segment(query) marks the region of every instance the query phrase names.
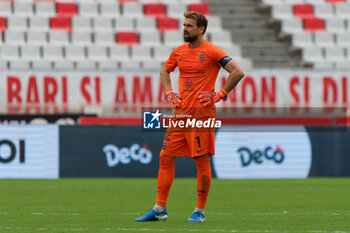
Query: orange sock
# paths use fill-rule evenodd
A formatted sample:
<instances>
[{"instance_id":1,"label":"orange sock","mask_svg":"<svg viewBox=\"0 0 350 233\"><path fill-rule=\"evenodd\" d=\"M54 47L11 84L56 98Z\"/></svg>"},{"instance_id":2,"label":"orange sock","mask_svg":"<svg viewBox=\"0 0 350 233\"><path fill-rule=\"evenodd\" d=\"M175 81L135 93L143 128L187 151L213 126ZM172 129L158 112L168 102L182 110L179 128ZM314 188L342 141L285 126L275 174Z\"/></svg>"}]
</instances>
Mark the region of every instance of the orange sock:
<instances>
[{"instance_id":1,"label":"orange sock","mask_svg":"<svg viewBox=\"0 0 350 233\"><path fill-rule=\"evenodd\" d=\"M196 164L198 173L197 174L197 194L198 192L197 207L199 209L205 209L205 207L207 200L209 192L211 181L211 175L210 158L199 158L195 159Z\"/></svg>"},{"instance_id":2,"label":"orange sock","mask_svg":"<svg viewBox=\"0 0 350 233\"><path fill-rule=\"evenodd\" d=\"M156 201L156 205L159 205L165 207L166 205L169 192L174 179L175 173L175 159L168 158L163 156L160 156L160 166L158 176L158 180L157 184L158 192Z\"/></svg>"}]
</instances>

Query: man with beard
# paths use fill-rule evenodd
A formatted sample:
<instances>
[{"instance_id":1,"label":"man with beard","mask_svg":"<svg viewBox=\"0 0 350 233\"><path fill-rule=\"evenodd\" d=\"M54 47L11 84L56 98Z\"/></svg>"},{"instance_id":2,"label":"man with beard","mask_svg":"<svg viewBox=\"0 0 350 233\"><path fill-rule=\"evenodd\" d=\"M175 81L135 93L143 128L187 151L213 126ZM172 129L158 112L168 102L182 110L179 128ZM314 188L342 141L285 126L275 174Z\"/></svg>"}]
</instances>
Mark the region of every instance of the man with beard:
<instances>
[{"instance_id":1,"label":"man with beard","mask_svg":"<svg viewBox=\"0 0 350 233\"><path fill-rule=\"evenodd\" d=\"M178 120L176 116L191 116L197 119L202 119L215 118L216 114L215 103L221 100L226 100L228 94L238 83L243 78L244 74L240 66L219 47L203 39L203 36L206 30L208 21L203 14L196 12L187 12L184 14L185 20L183 26L183 36L186 43L175 48L166 62L163 66L160 72L161 81L168 101L175 110L175 118L171 121ZM145 215L134 220L140 222L166 220L168 217L166 206L168 196L175 174L175 157L182 156L190 157L194 159L197 167L197 205L192 216L186 221L191 222L203 222L205 218L204 211L210 187L211 179L210 156L215 155L215 129L211 128L207 129L196 129L186 130L174 127L168 127L160 154L160 165L157 184L158 192L155 206ZM219 92L214 92L216 79L219 71L222 66L229 74L228 78L223 88ZM173 92L169 73L174 71L177 66L180 72L178 85L179 87L179 93Z\"/></svg>"}]
</instances>

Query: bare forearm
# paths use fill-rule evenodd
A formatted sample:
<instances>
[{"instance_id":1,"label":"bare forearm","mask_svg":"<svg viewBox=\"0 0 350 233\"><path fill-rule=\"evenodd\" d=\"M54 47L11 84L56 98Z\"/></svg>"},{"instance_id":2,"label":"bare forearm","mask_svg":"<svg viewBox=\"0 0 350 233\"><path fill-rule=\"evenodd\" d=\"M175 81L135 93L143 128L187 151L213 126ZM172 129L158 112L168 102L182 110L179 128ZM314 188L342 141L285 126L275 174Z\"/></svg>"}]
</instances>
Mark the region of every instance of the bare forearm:
<instances>
[{"instance_id":1,"label":"bare forearm","mask_svg":"<svg viewBox=\"0 0 350 233\"><path fill-rule=\"evenodd\" d=\"M231 92L236 86L239 82L244 76L244 73L240 70L234 70L232 71L231 71L225 84L223 88L227 93Z\"/></svg>"},{"instance_id":2,"label":"bare forearm","mask_svg":"<svg viewBox=\"0 0 350 233\"><path fill-rule=\"evenodd\" d=\"M171 84L170 75L165 66L164 65L161 69L160 74L161 81L164 89L165 90L169 88L172 88Z\"/></svg>"}]
</instances>

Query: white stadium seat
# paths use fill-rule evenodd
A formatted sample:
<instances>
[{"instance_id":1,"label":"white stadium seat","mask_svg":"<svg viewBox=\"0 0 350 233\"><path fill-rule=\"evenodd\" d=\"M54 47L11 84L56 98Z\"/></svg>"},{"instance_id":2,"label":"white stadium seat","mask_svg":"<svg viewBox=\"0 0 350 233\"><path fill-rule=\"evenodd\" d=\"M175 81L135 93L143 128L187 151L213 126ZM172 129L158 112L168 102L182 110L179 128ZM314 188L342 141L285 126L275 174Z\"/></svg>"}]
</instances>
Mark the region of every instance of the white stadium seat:
<instances>
[{"instance_id":1,"label":"white stadium seat","mask_svg":"<svg viewBox=\"0 0 350 233\"><path fill-rule=\"evenodd\" d=\"M344 61L340 62L335 62L335 69L340 70L348 70L346 71L350 70L350 61Z\"/></svg>"},{"instance_id":2,"label":"white stadium seat","mask_svg":"<svg viewBox=\"0 0 350 233\"><path fill-rule=\"evenodd\" d=\"M0 60L0 68L1 70L5 70L8 69L8 62L4 60Z\"/></svg>"},{"instance_id":3,"label":"white stadium seat","mask_svg":"<svg viewBox=\"0 0 350 233\"><path fill-rule=\"evenodd\" d=\"M165 62L169 57L172 51L173 51L173 47L165 46L156 46L158 47L154 47L154 60Z\"/></svg>"},{"instance_id":4,"label":"white stadium seat","mask_svg":"<svg viewBox=\"0 0 350 233\"><path fill-rule=\"evenodd\" d=\"M32 16L34 13L33 7L33 3L30 1L14 1L13 4L14 13L15 15L26 16Z\"/></svg>"},{"instance_id":5,"label":"white stadium seat","mask_svg":"<svg viewBox=\"0 0 350 233\"><path fill-rule=\"evenodd\" d=\"M325 19L331 19L335 17L335 14L333 9L333 5L329 4L315 4L314 7L314 15L317 17Z\"/></svg>"},{"instance_id":6,"label":"white stadium seat","mask_svg":"<svg viewBox=\"0 0 350 233\"><path fill-rule=\"evenodd\" d=\"M92 26L91 19L88 17L87 17L76 16L72 17L72 25L73 31L91 31Z\"/></svg>"},{"instance_id":7,"label":"white stadium seat","mask_svg":"<svg viewBox=\"0 0 350 233\"><path fill-rule=\"evenodd\" d=\"M94 42L99 45L112 45L116 43L115 40L115 33L111 32L98 32L94 33Z\"/></svg>"},{"instance_id":8,"label":"white stadium seat","mask_svg":"<svg viewBox=\"0 0 350 233\"><path fill-rule=\"evenodd\" d=\"M303 23L302 19L298 18L288 18L290 19L285 19L281 21L281 28L282 32L289 33L299 33L304 31L303 27Z\"/></svg>"},{"instance_id":9,"label":"white stadium seat","mask_svg":"<svg viewBox=\"0 0 350 233\"><path fill-rule=\"evenodd\" d=\"M139 2L143 4L152 3L157 3L163 1L161 0L139 0Z\"/></svg>"},{"instance_id":10,"label":"white stadium seat","mask_svg":"<svg viewBox=\"0 0 350 233\"><path fill-rule=\"evenodd\" d=\"M94 45L87 48L87 54L89 59L92 60L97 61L106 60L108 59L107 55L107 51L106 47L102 46L98 46Z\"/></svg>"},{"instance_id":11,"label":"white stadium seat","mask_svg":"<svg viewBox=\"0 0 350 233\"><path fill-rule=\"evenodd\" d=\"M12 14L11 6L11 2L9 1L0 1L0 15L3 16L8 17L6 16L11 16Z\"/></svg>"},{"instance_id":12,"label":"white stadium seat","mask_svg":"<svg viewBox=\"0 0 350 233\"><path fill-rule=\"evenodd\" d=\"M327 1L313 0L304 0L306 4L307 3L315 5L324 5L329 4L325 2Z\"/></svg>"},{"instance_id":13,"label":"white stadium seat","mask_svg":"<svg viewBox=\"0 0 350 233\"><path fill-rule=\"evenodd\" d=\"M285 3L284 0L262 0L262 2L263 4L272 6L273 5L277 5Z\"/></svg>"},{"instance_id":14,"label":"white stadium seat","mask_svg":"<svg viewBox=\"0 0 350 233\"><path fill-rule=\"evenodd\" d=\"M141 62L141 66L143 70L151 70L158 71L160 70L162 66L162 62L158 61L151 60L149 61L145 61Z\"/></svg>"},{"instance_id":15,"label":"white stadium seat","mask_svg":"<svg viewBox=\"0 0 350 233\"><path fill-rule=\"evenodd\" d=\"M131 47L131 59L137 61L144 61L151 60L151 49L148 47L143 46L139 45L137 46L135 46Z\"/></svg>"},{"instance_id":16,"label":"white stadium seat","mask_svg":"<svg viewBox=\"0 0 350 233\"><path fill-rule=\"evenodd\" d=\"M207 29L209 33L214 32L219 32L223 30L221 18L216 16L212 16L208 17L208 25Z\"/></svg>"},{"instance_id":17,"label":"white stadium seat","mask_svg":"<svg viewBox=\"0 0 350 233\"><path fill-rule=\"evenodd\" d=\"M52 62L45 60L34 60L36 61L32 61L32 69L37 70L51 70L52 68Z\"/></svg>"},{"instance_id":18,"label":"white stadium seat","mask_svg":"<svg viewBox=\"0 0 350 233\"><path fill-rule=\"evenodd\" d=\"M200 0L178 0L180 4L181 3L189 4L194 3L199 3L202 1Z\"/></svg>"},{"instance_id":19,"label":"white stadium seat","mask_svg":"<svg viewBox=\"0 0 350 233\"><path fill-rule=\"evenodd\" d=\"M306 47L310 47L314 45L312 34L313 33L307 32L303 32L299 33L296 33L292 35L292 45L295 47L299 48Z\"/></svg>"},{"instance_id":20,"label":"white stadium seat","mask_svg":"<svg viewBox=\"0 0 350 233\"><path fill-rule=\"evenodd\" d=\"M41 16L34 16L29 18L29 31L35 30L36 31L48 31L50 28L49 22L49 18Z\"/></svg>"},{"instance_id":21,"label":"white stadium seat","mask_svg":"<svg viewBox=\"0 0 350 233\"><path fill-rule=\"evenodd\" d=\"M19 58L19 47L14 45L2 45L1 48L1 55L2 59L10 61L13 60L18 60Z\"/></svg>"},{"instance_id":22,"label":"white stadium seat","mask_svg":"<svg viewBox=\"0 0 350 233\"><path fill-rule=\"evenodd\" d=\"M97 64L99 70L116 70L118 67L118 63L115 61L105 60L101 60L103 61L98 61Z\"/></svg>"},{"instance_id":23,"label":"white stadium seat","mask_svg":"<svg viewBox=\"0 0 350 233\"><path fill-rule=\"evenodd\" d=\"M181 31L165 31L163 34L163 41L164 45L168 46L172 46L175 47L181 45L183 41L183 35Z\"/></svg>"},{"instance_id":24,"label":"white stadium seat","mask_svg":"<svg viewBox=\"0 0 350 233\"><path fill-rule=\"evenodd\" d=\"M239 65L243 68L241 69L248 70L253 68L253 63L250 59L242 58L238 58L240 59L235 59L236 62L240 64Z\"/></svg>"},{"instance_id":25,"label":"white stadium seat","mask_svg":"<svg viewBox=\"0 0 350 233\"><path fill-rule=\"evenodd\" d=\"M97 17L99 15L98 8L98 4L95 2L88 2L84 1L79 3L79 15L87 17Z\"/></svg>"},{"instance_id":26,"label":"white stadium seat","mask_svg":"<svg viewBox=\"0 0 350 233\"><path fill-rule=\"evenodd\" d=\"M134 22L133 18L127 17L123 17L121 18L116 18L115 21L115 30L118 31L131 31L135 30L134 23Z\"/></svg>"},{"instance_id":27,"label":"white stadium seat","mask_svg":"<svg viewBox=\"0 0 350 233\"><path fill-rule=\"evenodd\" d=\"M37 16L44 16L51 17L55 15L56 15L55 3L52 1L36 1L35 4L35 12Z\"/></svg>"},{"instance_id":28,"label":"white stadium seat","mask_svg":"<svg viewBox=\"0 0 350 233\"><path fill-rule=\"evenodd\" d=\"M5 43L11 45L20 45L25 44L25 33L21 31L17 31L7 30L4 34Z\"/></svg>"},{"instance_id":29,"label":"white stadium seat","mask_svg":"<svg viewBox=\"0 0 350 233\"><path fill-rule=\"evenodd\" d=\"M41 58L40 46L36 45L26 45L21 47L21 55L22 59L27 60L40 60Z\"/></svg>"},{"instance_id":30,"label":"white stadium seat","mask_svg":"<svg viewBox=\"0 0 350 233\"><path fill-rule=\"evenodd\" d=\"M350 47L350 32L345 32L341 33L337 33L336 36L336 42L338 46L349 47Z\"/></svg>"},{"instance_id":31,"label":"white stadium seat","mask_svg":"<svg viewBox=\"0 0 350 233\"><path fill-rule=\"evenodd\" d=\"M96 68L96 62L91 60L80 60L82 61L78 61L74 62L76 63L76 69L79 70L95 70Z\"/></svg>"},{"instance_id":32,"label":"white stadium seat","mask_svg":"<svg viewBox=\"0 0 350 233\"><path fill-rule=\"evenodd\" d=\"M111 32L113 29L113 22L112 18L100 17L93 19L93 30L98 32L99 31L104 31Z\"/></svg>"},{"instance_id":33,"label":"white stadium seat","mask_svg":"<svg viewBox=\"0 0 350 233\"><path fill-rule=\"evenodd\" d=\"M66 60L62 60L54 61L53 63L54 69L59 70L72 70L74 68L74 64L73 61L72 61L65 59Z\"/></svg>"},{"instance_id":34,"label":"white stadium seat","mask_svg":"<svg viewBox=\"0 0 350 233\"><path fill-rule=\"evenodd\" d=\"M86 60L85 48L83 46L75 45L70 45L65 47L65 53L66 59L73 61Z\"/></svg>"},{"instance_id":35,"label":"white stadium seat","mask_svg":"<svg viewBox=\"0 0 350 233\"><path fill-rule=\"evenodd\" d=\"M143 70L150 70L159 71L162 67L162 65L163 63L159 61L155 61L151 60L152 61L145 61L141 62L141 66Z\"/></svg>"},{"instance_id":36,"label":"white stadium seat","mask_svg":"<svg viewBox=\"0 0 350 233\"><path fill-rule=\"evenodd\" d=\"M315 44L316 46L325 47L331 47L335 46L335 42L333 34L328 32L317 32L314 34L314 38Z\"/></svg>"},{"instance_id":37,"label":"white stadium seat","mask_svg":"<svg viewBox=\"0 0 350 233\"><path fill-rule=\"evenodd\" d=\"M231 32L226 30L224 32L224 30L220 32L211 33L210 36L210 41L218 46L230 46L232 43L231 36Z\"/></svg>"},{"instance_id":38,"label":"white stadium seat","mask_svg":"<svg viewBox=\"0 0 350 233\"><path fill-rule=\"evenodd\" d=\"M71 34L71 43L74 44L86 45L88 46L92 44L92 33L91 33L87 31L73 31Z\"/></svg>"},{"instance_id":39,"label":"white stadium seat","mask_svg":"<svg viewBox=\"0 0 350 233\"><path fill-rule=\"evenodd\" d=\"M236 57L241 57L241 47L239 45L233 44L231 46L227 47L222 47L222 48L228 55L234 59L238 58Z\"/></svg>"},{"instance_id":40,"label":"white stadium seat","mask_svg":"<svg viewBox=\"0 0 350 233\"><path fill-rule=\"evenodd\" d=\"M27 29L27 18L25 17L16 16L12 16L8 18L7 19L7 25L9 30L13 30L26 31Z\"/></svg>"},{"instance_id":41,"label":"white stadium seat","mask_svg":"<svg viewBox=\"0 0 350 233\"><path fill-rule=\"evenodd\" d=\"M141 68L140 63L139 61L127 60L123 60L118 63L121 65L119 65L122 70L139 70Z\"/></svg>"},{"instance_id":42,"label":"white stadium seat","mask_svg":"<svg viewBox=\"0 0 350 233\"><path fill-rule=\"evenodd\" d=\"M43 47L43 59L46 60L51 61L62 60L63 58L63 50L61 46L53 45L48 45Z\"/></svg>"},{"instance_id":43,"label":"white stadium seat","mask_svg":"<svg viewBox=\"0 0 350 233\"><path fill-rule=\"evenodd\" d=\"M317 62L313 62L313 68L317 70L329 70L334 68L333 64L332 62L324 61L315 61Z\"/></svg>"},{"instance_id":44,"label":"white stadium seat","mask_svg":"<svg viewBox=\"0 0 350 233\"><path fill-rule=\"evenodd\" d=\"M152 32L141 32L139 35L140 41L140 45L146 46L150 46L154 47L161 46L160 35L160 33L158 31L154 32L150 31Z\"/></svg>"},{"instance_id":45,"label":"white stadium seat","mask_svg":"<svg viewBox=\"0 0 350 233\"><path fill-rule=\"evenodd\" d=\"M344 49L341 47L327 47L329 48L325 48L325 59L328 61L337 62L341 62L346 60L345 53Z\"/></svg>"},{"instance_id":46,"label":"white stadium seat","mask_svg":"<svg viewBox=\"0 0 350 233\"><path fill-rule=\"evenodd\" d=\"M305 3L305 0L284 0L284 3L291 4L296 4Z\"/></svg>"},{"instance_id":47,"label":"white stadium seat","mask_svg":"<svg viewBox=\"0 0 350 233\"><path fill-rule=\"evenodd\" d=\"M120 16L120 9L119 5L116 1L112 0L111 2L100 2L100 12L101 16L106 17L115 18Z\"/></svg>"},{"instance_id":48,"label":"white stadium seat","mask_svg":"<svg viewBox=\"0 0 350 233\"><path fill-rule=\"evenodd\" d=\"M273 5L272 8L272 16L277 19L283 19L290 18L294 18L293 12L292 10L292 6L287 4L282 4L278 5Z\"/></svg>"},{"instance_id":49,"label":"white stadium seat","mask_svg":"<svg viewBox=\"0 0 350 233\"><path fill-rule=\"evenodd\" d=\"M26 70L30 69L30 63L29 61L19 60L11 60L13 61L9 61L9 66L11 70L16 70L14 71L21 70Z\"/></svg>"},{"instance_id":50,"label":"white stadium seat","mask_svg":"<svg viewBox=\"0 0 350 233\"><path fill-rule=\"evenodd\" d=\"M143 6L141 3L137 2L126 2L122 4L123 17L124 16L129 17L133 17L135 18L140 17L144 17Z\"/></svg>"},{"instance_id":51,"label":"white stadium seat","mask_svg":"<svg viewBox=\"0 0 350 233\"><path fill-rule=\"evenodd\" d=\"M119 45L113 45L115 46L111 46L109 50L110 56L111 59L117 61L125 60L129 60L130 58L129 52L129 48L125 46Z\"/></svg>"},{"instance_id":52,"label":"white stadium seat","mask_svg":"<svg viewBox=\"0 0 350 233\"><path fill-rule=\"evenodd\" d=\"M349 62L350 60L350 46L346 48L345 47L346 53L346 57Z\"/></svg>"},{"instance_id":53,"label":"white stadium seat","mask_svg":"<svg viewBox=\"0 0 350 233\"><path fill-rule=\"evenodd\" d=\"M308 48L303 48L302 53L302 57L304 61L315 62L324 61L323 51L322 48L318 47L306 47Z\"/></svg>"},{"instance_id":54,"label":"white stadium seat","mask_svg":"<svg viewBox=\"0 0 350 233\"><path fill-rule=\"evenodd\" d=\"M47 37L47 33L44 31L31 31L31 30L27 32L27 43L31 45L40 45L42 46L47 44L48 42Z\"/></svg>"},{"instance_id":55,"label":"white stadium seat","mask_svg":"<svg viewBox=\"0 0 350 233\"><path fill-rule=\"evenodd\" d=\"M347 27L346 26L347 30L348 31L350 32L350 19L345 19Z\"/></svg>"},{"instance_id":56,"label":"white stadium seat","mask_svg":"<svg viewBox=\"0 0 350 233\"><path fill-rule=\"evenodd\" d=\"M69 33L67 31L59 30L52 30L48 32L49 43L55 45L65 45L69 44Z\"/></svg>"},{"instance_id":57,"label":"white stadium seat","mask_svg":"<svg viewBox=\"0 0 350 233\"><path fill-rule=\"evenodd\" d=\"M146 18L137 18L135 24L136 22L136 26L135 30L139 32L144 32L158 31L156 21L154 18L148 17Z\"/></svg>"},{"instance_id":58,"label":"white stadium seat","mask_svg":"<svg viewBox=\"0 0 350 233\"><path fill-rule=\"evenodd\" d=\"M350 9L350 4L344 3L337 3L339 4L335 4L335 14L337 18L339 18L350 19L350 13L349 15Z\"/></svg>"},{"instance_id":59,"label":"white stadium seat","mask_svg":"<svg viewBox=\"0 0 350 233\"><path fill-rule=\"evenodd\" d=\"M336 18L332 18L330 19L326 19L325 21L325 25L327 32L344 32L346 31L345 20Z\"/></svg>"},{"instance_id":60,"label":"white stadium seat","mask_svg":"<svg viewBox=\"0 0 350 233\"><path fill-rule=\"evenodd\" d=\"M167 14L169 17L178 18L183 17L184 12L188 11L187 10L187 5L182 3L169 3L171 4L167 4L166 10Z\"/></svg>"}]
</instances>

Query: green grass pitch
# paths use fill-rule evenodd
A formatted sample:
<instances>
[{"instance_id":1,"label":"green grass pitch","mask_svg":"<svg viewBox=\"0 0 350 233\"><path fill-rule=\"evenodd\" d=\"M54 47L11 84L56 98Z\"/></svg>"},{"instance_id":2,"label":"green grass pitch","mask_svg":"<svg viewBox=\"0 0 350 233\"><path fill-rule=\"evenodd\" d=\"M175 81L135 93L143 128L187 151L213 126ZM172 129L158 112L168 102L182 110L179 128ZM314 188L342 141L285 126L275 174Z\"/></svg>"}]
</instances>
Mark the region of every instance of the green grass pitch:
<instances>
[{"instance_id":1,"label":"green grass pitch","mask_svg":"<svg viewBox=\"0 0 350 233\"><path fill-rule=\"evenodd\" d=\"M285 232L336 233L343 233L350 232L350 179L330 178L317 178L301 180L223 180L213 179L206 210L206 223L187 223L186 219L191 215L196 203L196 179L175 179L170 194L167 208L169 215L167 222L157 222L137 223L132 220L144 214L153 206L156 195L156 179L100 178L102 179L70 179L48 180L0 180L0 232L43 233L91 232L95 233L130 232L270 232L281 233Z\"/></svg>"}]
</instances>

